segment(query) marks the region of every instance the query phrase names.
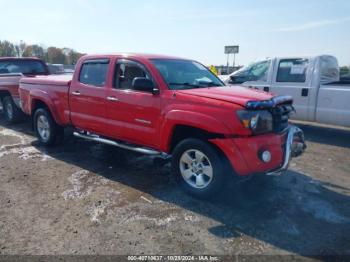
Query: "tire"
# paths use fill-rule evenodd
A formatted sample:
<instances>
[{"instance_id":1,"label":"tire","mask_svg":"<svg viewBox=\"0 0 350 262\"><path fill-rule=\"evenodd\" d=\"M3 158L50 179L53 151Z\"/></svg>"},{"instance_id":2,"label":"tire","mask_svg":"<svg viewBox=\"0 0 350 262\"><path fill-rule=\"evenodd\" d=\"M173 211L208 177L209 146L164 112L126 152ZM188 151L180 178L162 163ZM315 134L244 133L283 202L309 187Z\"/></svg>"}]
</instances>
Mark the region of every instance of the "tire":
<instances>
[{"instance_id":1,"label":"tire","mask_svg":"<svg viewBox=\"0 0 350 262\"><path fill-rule=\"evenodd\" d=\"M34 123L33 121L34 130L38 139L40 143L41 144L47 146L52 146L61 141L63 137L63 128L55 123L55 122L49 111L45 108L40 108L35 111L33 119Z\"/></svg>"},{"instance_id":2,"label":"tire","mask_svg":"<svg viewBox=\"0 0 350 262\"><path fill-rule=\"evenodd\" d=\"M3 110L6 122L10 124L16 123L16 122L20 121L23 116L23 114L22 112L17 106L14 102L11 96L7 96L3 98L2 102L3 106Z\"/></svg>"},{"instance_id":3,"label":"tire","mask_svg":"<svg viewBox=\"0 0 350 262\"><path fill-rule=\"evenodd\" d=\"M189 138L182 141L176 146L173 152L171 166L172 173L177 181L186 192L195 197L205 199L217 196L219 191L222 192L225 184L225 179L229 178L224 174L224 164L220 155L216 148L208 142L193 138Z\"/></svg>"}]
</instances>

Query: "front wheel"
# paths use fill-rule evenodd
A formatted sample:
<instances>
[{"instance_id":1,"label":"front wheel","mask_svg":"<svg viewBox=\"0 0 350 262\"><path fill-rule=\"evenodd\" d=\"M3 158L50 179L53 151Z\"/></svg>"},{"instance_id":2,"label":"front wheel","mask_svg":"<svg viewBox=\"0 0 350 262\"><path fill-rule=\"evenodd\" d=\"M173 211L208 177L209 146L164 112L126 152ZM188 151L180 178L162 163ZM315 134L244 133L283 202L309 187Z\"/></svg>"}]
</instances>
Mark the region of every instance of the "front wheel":
<instances>
[{"instance_id":1,"label":"front wheel","mask_svg":"<svg viewBox=\"0 0 350 262\"><path fill-rule=\"evenodd\" d=\"M199 198L208 198L214 196L220 191L221 191L225 183L225 179L226 177L223 171L223 162L220 157L219 153L216 148L208 142L192 138L184 140L178 144L174 150L172 158L172 172L179 183L184 189L186 191L192 195Z\"/></svg>"},{"instance_id":2,"label":"front wheel","mask_svg":"<svg viewBox=\"0 0 350 262\"><path fill-rule=\"evenodd\" d=\"M43 108L41 108L37 110L36 109L33 120L34 122L34 129L36 133L38 139L40 143L46 146L51 146L55 144L63 135L63 128L57 125L48 110Z\"/></svg>"}]
</instances>

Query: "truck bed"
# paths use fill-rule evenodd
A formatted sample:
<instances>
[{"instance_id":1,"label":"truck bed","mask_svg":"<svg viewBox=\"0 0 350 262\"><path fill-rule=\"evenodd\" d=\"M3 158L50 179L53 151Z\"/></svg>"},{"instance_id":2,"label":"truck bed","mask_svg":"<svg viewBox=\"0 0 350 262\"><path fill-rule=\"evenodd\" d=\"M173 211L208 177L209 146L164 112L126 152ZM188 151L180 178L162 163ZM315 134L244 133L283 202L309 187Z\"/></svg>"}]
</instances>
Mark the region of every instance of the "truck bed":
<instances>
[{"instance_id":1,"label":"truck bed","mask_svg":"<svg viewBox=\"0 0 350 262\"><path fill-rule=\"evenodd\" d=\"M328 83L323 85L332 85L337 86L341 85L346 86L350 86L350 79L340 79L340 81Z\"/></svg>"},{"instance_id":2,"label":"truck bed","mask_svg":"<svg viewBox=\"0 0 350 262\"><path fill-rule=\"evenodd\" d=\"M30 115L37 102L42 102L48 105L53 116L56 122L63 126L70 124L69 104L68 99L69 95L68 95L71 79L72 81L72 75L51 75L47 76L25 77L20 80L20 86L19 91L21 98L22 105L22 109L25 113Z\"/></svg>"},{"instance_id":3,"label":"truck bed","mask_svg":"<svg viewBox=\"0 0 350 262\"><path fill-rule=\"evenodd\" d=\"M71 75L49 75L47 76L25 77L21 79L20 83L23 84L27 84L44 85L48 85L65 86L69 86L73 76Z\"/></svg>"},{"instance_id":4,"label":"truck bed","mask_svg":"<svg viewBox=\"0 0 350 262\"><path fill-rule=\"evenodd\" d=\"M345 126L350 127L350 82L345 82L339 81L320 86L316 110L316 121L322 123Z\"/></svg>"},{"instance_id":5,"label":"truck bed","mask_svg":"<svg viewBox=\"0 0 350 262\"><path fill-rule=\"evenodd\" d=\"M3 92L3 94L7 94L8 91L12 97L13 100L18 107L19 107L19 95L18 90L20 78L24 76L21 74L11 74L5 73L7 74L0 74L0 92Z\"/></svg>"},{"instance_id":6,"label":"truck bed","mask_svg":"<svg viewBox=\"0 0 350 262\"><path fill-rule=\"evenodd\" d=\"M10 86L11 87L15 87L18 88L18 85L20 80L22 76L21 74L0 74L0 90L8 90ZM15 94L18 94L17 89L15 90ZM12 93L11 90L10 92Z\"/></svg>"}]
</instances>

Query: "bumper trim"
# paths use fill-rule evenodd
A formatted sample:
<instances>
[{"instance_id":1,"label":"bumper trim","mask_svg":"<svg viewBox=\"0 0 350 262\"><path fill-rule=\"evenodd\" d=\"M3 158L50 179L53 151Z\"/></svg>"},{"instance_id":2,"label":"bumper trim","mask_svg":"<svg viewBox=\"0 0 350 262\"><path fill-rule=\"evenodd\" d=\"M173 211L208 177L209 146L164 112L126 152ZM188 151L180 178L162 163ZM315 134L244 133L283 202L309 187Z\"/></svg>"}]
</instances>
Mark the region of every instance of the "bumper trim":
<instances>
[{"instance_id":1,"label":"bumper trim","mask_svg":"<svg viewBox=\"0 0 350 262\"><path fill-rule=\"evenodd\" d=\"M300 156L304 151L306 149L306 145L304 139L304 135L303 131L299 128L293 125L288 128L288 133L286 141L284 156L284 158L282 166L276 170L275 171L267 172L266 175L280 175L285 171L288 169L291 158L294 157Z\"/></svg>"}]
</instances>

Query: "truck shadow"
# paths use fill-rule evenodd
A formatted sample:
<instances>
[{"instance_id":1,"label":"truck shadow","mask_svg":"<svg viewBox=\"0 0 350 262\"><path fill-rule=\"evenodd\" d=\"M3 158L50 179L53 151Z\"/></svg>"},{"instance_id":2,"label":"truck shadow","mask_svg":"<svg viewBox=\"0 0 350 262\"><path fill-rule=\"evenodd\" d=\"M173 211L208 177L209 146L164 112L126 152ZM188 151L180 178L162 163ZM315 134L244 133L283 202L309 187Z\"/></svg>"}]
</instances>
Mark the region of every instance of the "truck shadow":
<instances>
[{"instance_id":1,"label":"truck shadow","mask_svg":"<svg viewBox=\"0 0 350 262\"><path fill-rule=\"evenodd\" d=\"M169 166L157 167L150 157L142 156L107 146L77 139L72 137L67 137L65 145L57 148L47 150L40 147L36 147L54 158L80 167L112 181L117 182L132 188L145 195L149 194L155 198L216 221L221 225L207 229L211 234L223 239L235 239L245 235L281 249L307 256L326 254L350 254L348 243L350 243L350 189L345 187L322 182L294 171L289 171L286 175L279 177L270 177L266 184L255 180L229 184L228 189L217 198L207 201L197 200L183 193L175 184L174 180L170 174Z\"/></svg>"},{"instance_id":2,"label":"truck shadow","mask_svg":"<svg viewBox=\"0 0 350 262\"><path fill-rule=\"evenodd\" d=\"M208 218L217 222L218 226L208 227L208 232L221 239L239 239L247 236L264 243L284 250L306 256L337 254L345 254L350 255L350 189L347 185L343 186L335 185L317 180L295 171L289 171L286 175L278 177L272 177L265 183L254 180L229 185L227 189L217 198L207 201L197 200L183 193L176 185L167 165L162 167L155 166L152 158L139 155L103 145L75 138L67 134L64 144L54 148L43 148L35 141L31 144L44 153L63 162L77 166L107 179L127 186L137 190L141 194L148 194L159 200L163 201ZM14 130L31 134L30 125L23 124L10 127ZM327 136L320 139L327 141ZM324 133L320 132L320 137Z\"/></svg>"},{"instance_id":3,"label":"truck shadow","mask_svg":"<svg viewBox=\"0 0 350 262\"><path fill-rule=\"evenodd\" d=\"M31 118L29 117L24 116L19 123L11 124L7 124L4 119L4 117L1 110L0 111L0 127L6 128L14 131L22 133L28 135L33 136L35 135L34 132L31 127L32 125Z\"/></svg>"},{"instance_id":4,"label":"truck shadow","mask_svg":"<svg viewBox=\"0 0 350 262\"><path fill-rule=\"evenodd\" d=\"M335 146L347 148L350 148L350 130L335 128L321 126L317 126L305 123L298 123L297 126L298 126L304 131L306 140L309 141L318 143L323 144Z\"/></svg>"}]
</instances>

